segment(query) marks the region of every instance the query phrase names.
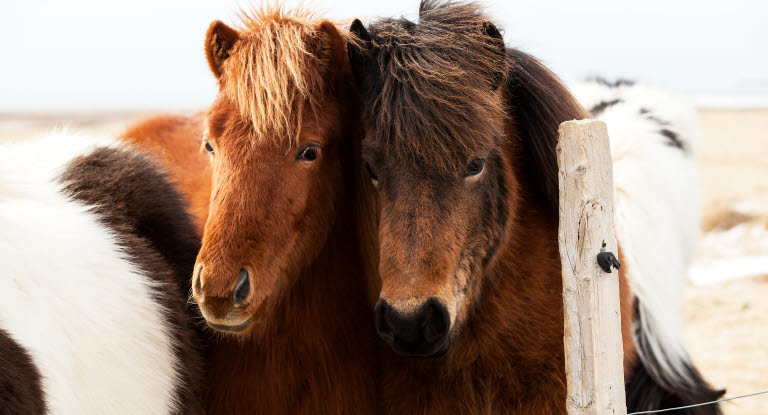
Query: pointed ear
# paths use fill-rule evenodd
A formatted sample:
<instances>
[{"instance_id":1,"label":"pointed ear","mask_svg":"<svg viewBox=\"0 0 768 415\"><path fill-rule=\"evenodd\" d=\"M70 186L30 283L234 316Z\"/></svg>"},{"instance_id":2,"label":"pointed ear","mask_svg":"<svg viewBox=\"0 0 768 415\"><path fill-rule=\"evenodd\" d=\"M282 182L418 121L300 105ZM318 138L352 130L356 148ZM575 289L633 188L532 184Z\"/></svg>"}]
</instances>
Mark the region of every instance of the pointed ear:
<instances>
[{"instance_id":1,"label":"pointed ear","mask_svg":"<svg viewBox=\"0 0 768 415\"><path fill-rule=\"evenodd\" d=\"M220 78L223 73L223 67L224 63L229 56L232 48L240 37L238 32L220 21L216 20L209 27L206 35L205 48L207 58L210 68L216 77Z\"/></svg>"},{"instance_id":2,"label":"pointed ear","mask_svg":"<svg viewBox=\"0 0 768 415\"><path fill-rule=\"evenodd\" d=\"M347 45L347 50L350 62L351 70L359 87L363 87L366 81L373 73L373 61L371 53L372 47L372 37L363 24L359 19L355 19L350 28L350 38Z\"/></svg>"},{"instance_id":3,"label":"pointed ear","mask_svg":"<svg viewBox=\"0 0 768 415\"><path fill-rule=\"evenodd\" d=\"M320 29L327 37L321 41L320 58L328 63L329 72L327 78L328 85L333 87L336 83L336 78L339 73L345 70L346 61L345 50L345 40L339 32L336 26L332 22L325 20L320 25Z\"/></svg>"},{"instance_id":4,"label":"pointed ear","mask_svg":"<svg viewBox=\"0 0 768 415\"><path fill-rule=\"evenodd\" d=\"M493 90L497 90L505 78L506 66L506 47L504 43L503 36L495 25L489 22L485 22L482 27L483 33L490 38L491 45L496 51L495 56L499 70L493 73L491 76L490 84Z\"/></svg>"}]
</instances>

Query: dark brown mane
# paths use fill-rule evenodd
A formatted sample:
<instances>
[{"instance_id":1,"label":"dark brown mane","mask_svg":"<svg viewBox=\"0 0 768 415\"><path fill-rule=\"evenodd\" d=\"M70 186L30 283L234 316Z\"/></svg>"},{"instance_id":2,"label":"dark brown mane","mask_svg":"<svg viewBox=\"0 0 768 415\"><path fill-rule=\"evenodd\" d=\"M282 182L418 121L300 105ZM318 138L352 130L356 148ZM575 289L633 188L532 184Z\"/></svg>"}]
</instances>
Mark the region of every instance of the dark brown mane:
<instances>
[{"instance_id":1,"label":"dark brown mane","mask_svg":"<svg viewBox=\"0 0 768 415\"><path fill-rule=\"evenodd\" d=\"M373 64L377 66L373 90L367 93L367 106L375 116L369 138L378 142L380 148L398 155L422 159L444 172L463 171L469 158L494 145L503 135L504 104L494 90L493 79L506 70L499 39L487 35L483 29L486 18L478 4L455 5L424 0L420 8L419 24L403 19L384 19L371 25Z\"/></svg>"},{"instance_id":2,"label":"dark brown mane","mask_svg":"<svg viewBox=\"0 0 768 415\"><path fill-rule=\"evenodd\" d=\"M591 118L589 114L578 102L559 78L534 57L521 51L510 48L506 50L509 69L507 81L508 104L525 153L523 157L525 176L532 179L533 191L543 198L552 212L557 213L559 197L556 148L560 123L570 120Z\"/></svg>"},{"instance_id":3,"label":"dark brown mane","mask_svg":"<svg viewBox=\"0 0 768 415\"><path fill-rule=\"evenodd\" d=\"M523 147L522 165L527 177L531 178L529 190L540 197L555 211L558 197L556 156L557 130L560 122L590 117L559 79L535 58L521 51L509 48L500 53L499 40L482 30L489 20L480 5L427 0L421 2L419 24L403 19L384 19L371 24L370 62L367 66L368 79L363 80L367 107L373 116L369 120L369 138L379 148L399 156L406 155L427 161L444 172L457 172L465 167L468 159L497 144L504 136L504 120L511 120L516 131L510 138L521 143ZM494 92L492 87L497 78L506 78L506 90L504 99Z\"/></svg>"}]
</instances>

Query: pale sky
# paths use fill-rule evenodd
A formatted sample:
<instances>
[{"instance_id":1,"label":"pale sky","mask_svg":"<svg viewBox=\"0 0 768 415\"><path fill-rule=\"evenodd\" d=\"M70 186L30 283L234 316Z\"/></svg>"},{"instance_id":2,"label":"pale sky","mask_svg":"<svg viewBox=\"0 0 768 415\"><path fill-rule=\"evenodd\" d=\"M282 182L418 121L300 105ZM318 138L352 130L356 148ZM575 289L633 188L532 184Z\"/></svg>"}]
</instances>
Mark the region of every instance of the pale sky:
<instances>
[{"instance_id":1,"label":"pale sky","mask_svg":"<svg viewBox=\"0 0 768 415\"><path fill-rule=\"evenodd\" d=\"M102 0L1 0L0 11L0 112L40 112L53 111L161 109L191 109L207 107L215 93L215 80L208 70L203 51L203 37L208 24L216 18L233 24L239 6L250 7L248 0L140 0L124 1ZM699 96L768 97L768 0L693 1L653 0L630 2L623 0L509 0L486 2L490 16L502 27L507 44L536 55L566 80L596 75L640 79ZM385 1L317 0L306 3L333 19L384 16L416 16L418 1L389 0ZM288 8L298 2L287 1Z\"/></svg>"}]
</instances>

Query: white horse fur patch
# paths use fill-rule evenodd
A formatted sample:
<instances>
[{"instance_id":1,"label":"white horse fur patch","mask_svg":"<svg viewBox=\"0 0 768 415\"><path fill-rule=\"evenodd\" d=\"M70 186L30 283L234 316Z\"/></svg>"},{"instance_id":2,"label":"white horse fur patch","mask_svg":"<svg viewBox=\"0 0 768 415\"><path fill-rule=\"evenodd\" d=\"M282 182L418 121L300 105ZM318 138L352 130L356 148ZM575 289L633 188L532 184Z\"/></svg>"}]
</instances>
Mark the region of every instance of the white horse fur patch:
<instances>
[{"instance_id":1,"label":"white horse fur patch","mask_svg":"<svg viewBox=\"0 0 768 415\"><path fill-rule=\"evenodd\" d=\"M0 145L0 313L0 328L7 331L30 354L42 375L42 383L49 412L57 414L155 414L175 411L179 404L174 393L179 376L174 341L164 320L164 310L153 297L153 282L125 257L114 233L100 222L98 216L85 206L62 194L57 178L71 158L87 154L99 146L117 146L109 140L92 139L64 132L48 134L32 140Z\"/></svg>"}]
</instances>

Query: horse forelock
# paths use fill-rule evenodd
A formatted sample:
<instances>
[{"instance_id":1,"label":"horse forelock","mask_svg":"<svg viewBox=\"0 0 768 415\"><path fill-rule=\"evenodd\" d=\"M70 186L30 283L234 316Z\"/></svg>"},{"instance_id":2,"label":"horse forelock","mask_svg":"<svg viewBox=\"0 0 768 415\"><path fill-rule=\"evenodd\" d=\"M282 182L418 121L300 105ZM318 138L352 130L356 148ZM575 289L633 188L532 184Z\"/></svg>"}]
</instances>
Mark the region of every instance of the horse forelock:
<instances>
[{"instance_id":1,"label":"horse forelock","mask_svg":"<svg viewBox=\"0 0 768 415\"><path fill-rule=\"evenodd\" d=\"M404 19L385 19L371 25L373 56L379 82L365 95L371 116L372 139L381 150L425 161L444 172L462 171L471 157L481 155L489 148L495 146L502 137L506 108L502 95L492 86L494 74L506 72L506 63L499 53L499 40L488 36L482 28L489 21L478 4L463 4L422 2L419 22L415 23Z\"/></svg>"},{"instance_id":2,"label":"horse forelock","mask_svg":"<svg viewBox=\"0 0 768 415\"><path fill-rule=\"evenodd\" d=\"M304 110L307 108L318 117L322 115L321 107L328 89L326 77L331 57L328 49L334 47L320 27L323 21L317 19L311 11L299 8L288 11L276 6L240 12L240 39L235 45L225 63L225 69L220 82L221 90L237 108L241 117L248 123L255 141L290 147L298 142Z\"/></svg>"}]
</instances>

